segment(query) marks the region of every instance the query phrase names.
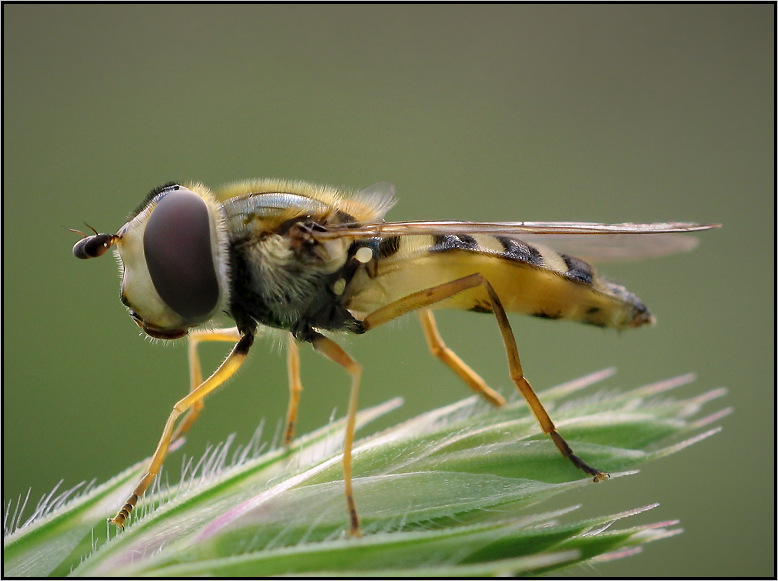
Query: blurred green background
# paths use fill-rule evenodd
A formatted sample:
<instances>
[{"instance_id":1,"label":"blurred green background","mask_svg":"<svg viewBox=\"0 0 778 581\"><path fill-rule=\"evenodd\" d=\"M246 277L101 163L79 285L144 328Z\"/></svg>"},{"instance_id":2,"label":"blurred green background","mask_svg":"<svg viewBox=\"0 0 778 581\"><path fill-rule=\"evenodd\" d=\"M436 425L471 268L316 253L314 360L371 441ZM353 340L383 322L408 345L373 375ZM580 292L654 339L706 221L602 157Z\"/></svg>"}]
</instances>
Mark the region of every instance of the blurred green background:
<instances>
[{"instance_id":1,"label":"blurred green background","mask_svg":"<svg viewBox=\"0 0 778 581\"><path fill-rule=\"evenodd\" d=\"M257 176L286 177L358 188L383 180L395 182L399 199L390 219L641 221L724 221L723 230L705 233L695 253L602 268L649 304L659 320L657 327L619 334L579 325L513 317L525 370L538 390L604 367L620 368L608 387L631 387L694 370L699 377L681 396L727 385L731 394L708 408L735 407L722 433L682 453L646 466L640 474L553 501L559 506L584 503L580 516L609 513L657 502L662 506L639 518L646 522L680 518L686 534L648 546L639 556L571 573L596 576L769 576L775 574L774 320L774 5L502 6L4 5L3 339L3 495L6 503L31 489L34 501L63 479L66 487L96 477L100 482L151 453L172 405L188 388L185 344L163 346L143 339L118 300L118 277L111 258L79 263L69 251L78 237L63 229L89 223L102 232L114 232L149 189L165 181L195 179L211 185ZM362 407L402 394L406 403L393 422L470 394L450 372L429 356L415 318L345 342L364 367ZM168 458L167 467L175 479L184 455L195 455L235 431L244 443L263 417L269 438L284 416L287 396L284 358L272 341L259 341L240 376L211 397L184 450ZM497 326L491 317L446 312L438 317L444 339L497 389L511 391ZM346 374L305 349L300 433L321 425L346 406ZM205 347L206 367L215 366L226 353L226 344Z\"/></svg>"}]
</instances>

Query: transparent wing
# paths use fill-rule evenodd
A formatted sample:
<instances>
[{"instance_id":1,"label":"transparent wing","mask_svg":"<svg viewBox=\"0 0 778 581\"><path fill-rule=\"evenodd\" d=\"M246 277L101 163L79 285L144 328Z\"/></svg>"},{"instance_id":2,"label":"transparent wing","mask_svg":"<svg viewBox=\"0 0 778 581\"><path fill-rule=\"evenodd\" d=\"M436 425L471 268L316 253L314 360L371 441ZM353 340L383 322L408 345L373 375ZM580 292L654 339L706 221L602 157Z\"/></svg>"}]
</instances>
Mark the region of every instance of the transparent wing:
<instances>
[{"instance_id":1,"label":"transparent wing","mask_svg":"<svg viewBox=\"0 0 778 581\"><path fill-rule=\"evenodd\" d=\"M529 243L543 244L565 253L574 255L586 260L600 261L634 260L661 256L691 249L697 244L697 240L683 234L717 228L722 224L701 224L685 222L651 223L646 224L630 223L607 224L601 223L554 222L508 222L414 221L365 224L346 224L329 228L324 232L318 233L317 237L330 238L345 236L352 238L363 238L417 235L472 235L485 234L518 238Z\"/></svg>"},{"instance_id":2,"label":"transparent wing","mask_svg":"<svg viewBox=\"0 0 778 581\"><path fill-rule=\"evenodd\" d=\"M652 236L647 236L635 234L612 234L600 236L596 235L580 236L567 234L553 235L522 235L521 239L527 243L547 245L562 253L572 255L587 261L600 263L605 262L639 260L663 256L692 249L698 245L698 239L692 236L676 233L655 232Z\"/></svg>"}]
</instances>

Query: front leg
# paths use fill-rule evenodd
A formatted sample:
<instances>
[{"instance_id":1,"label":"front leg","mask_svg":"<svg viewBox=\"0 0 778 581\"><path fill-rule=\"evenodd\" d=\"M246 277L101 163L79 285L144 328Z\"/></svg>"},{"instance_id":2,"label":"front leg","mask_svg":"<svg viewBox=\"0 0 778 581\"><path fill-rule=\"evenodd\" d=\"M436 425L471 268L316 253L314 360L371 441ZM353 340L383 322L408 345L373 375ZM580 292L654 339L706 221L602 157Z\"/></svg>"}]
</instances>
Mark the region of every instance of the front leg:
<instances>
[{"instance_id":1,"label":"front leg","mask_svg":"<svg viewBox=\"0 0 778 581\"><path fill-rule=\"evenodd\" d=\"M188 335L188 352L190 379L190 394L202 384L202 369L199 358L198 345L202 342L213 341L236 342L240 340L241 336L236 327L211 330L192 330ZM180 438L189 430L204 408L203 400L199 400L193 404L179 424L171 439L171 443L175 443Z\"/></svg>"},{"instance_id":2,"label":"front leg","mask_svg":"<svg viewBox=\"0 0 778 581\"><path fill-rule=\"evenodd\" d=\"M219 386L237 371L244 361L254 340L254 335L247 335L240 338L228 357L222 364L211 376L185 397L176 403L166 423L158 445L152 457L146 473L122 507L110 522L124 529L124 523L141 497L151 484L160 470L165 458L172 439L174 427L179 416L197 405L202 405L202 399Z\"/></svg>"}]
</instances>

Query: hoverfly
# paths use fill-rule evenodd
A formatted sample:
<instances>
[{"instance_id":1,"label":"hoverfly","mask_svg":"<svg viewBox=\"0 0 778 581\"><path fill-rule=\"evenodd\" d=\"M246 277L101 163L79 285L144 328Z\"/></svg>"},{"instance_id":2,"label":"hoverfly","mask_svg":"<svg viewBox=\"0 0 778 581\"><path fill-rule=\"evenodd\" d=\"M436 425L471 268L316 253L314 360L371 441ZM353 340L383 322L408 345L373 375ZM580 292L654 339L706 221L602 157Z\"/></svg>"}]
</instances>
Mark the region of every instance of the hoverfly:
<instances>
[{"instance_id":1,"label":"hoverfly","mask_svg":"<svg viewBox=\"0 0 778 581\"><path fill-rule=\"evenodd\" d=\"M349 196L334 188L295 181L260 179L231 184L213 191L199 183L168 183L152 190L116 234L85 235L72 249L77 258L96 258L113 246L122 270L121 300L144 333L159 339L189 338L190 392L174 405L145 475L111 522L121 527L160 469L170 445L186 432L202 410L204 397L228 379L243 363L261 326L287 331L290 399L286 420L285 443L292 442L301 388L298 343L306 343L349 372L351 384L342 464L351 535L359 535L359 519L352 491L351 456L362 367L329 335L336 331L360 334L416 310L430 350L474 390L497 407L506 401L444 344L438 332L431 309L454 308L495 315L506 351L511 379L528 404L545 434L549 435L563 456L598 482L609 476L577 456L560 434L524 375L507 311L619 329L641 326L655 321L643 302L623 287L599 277L586 261L545 247L544 242L572 245L588 258L633 258L665 254L691 248L696 240L675 234L719 227L689 223L619 224L548 222L385 222L382 217L393 204L394 187L381 182ZM196 346L205 341L236 342L226 359L205 381L202 377ZM235 321L235 328L209 329L212 319L223 311Z\"/></svg>"}]
</instances>

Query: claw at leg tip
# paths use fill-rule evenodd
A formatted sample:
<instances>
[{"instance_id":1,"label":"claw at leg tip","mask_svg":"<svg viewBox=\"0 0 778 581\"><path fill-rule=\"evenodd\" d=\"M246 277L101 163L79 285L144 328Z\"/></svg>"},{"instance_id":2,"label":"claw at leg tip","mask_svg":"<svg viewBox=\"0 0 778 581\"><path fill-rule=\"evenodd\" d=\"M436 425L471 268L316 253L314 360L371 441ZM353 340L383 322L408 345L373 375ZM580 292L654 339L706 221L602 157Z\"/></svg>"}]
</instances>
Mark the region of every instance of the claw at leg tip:
<instances>
[{"instance_id":1,"label":"claw at leg tip","mask_svg":"<svg viewBox=\"0 0 778 581\"><path fill-rule=\"evenodd\" d=\"M109 517L108 522L116 526L121 530L124 530L124 524L116 518L114 517L115 518L110 518Z\"/></svg>"}]
</instances>

